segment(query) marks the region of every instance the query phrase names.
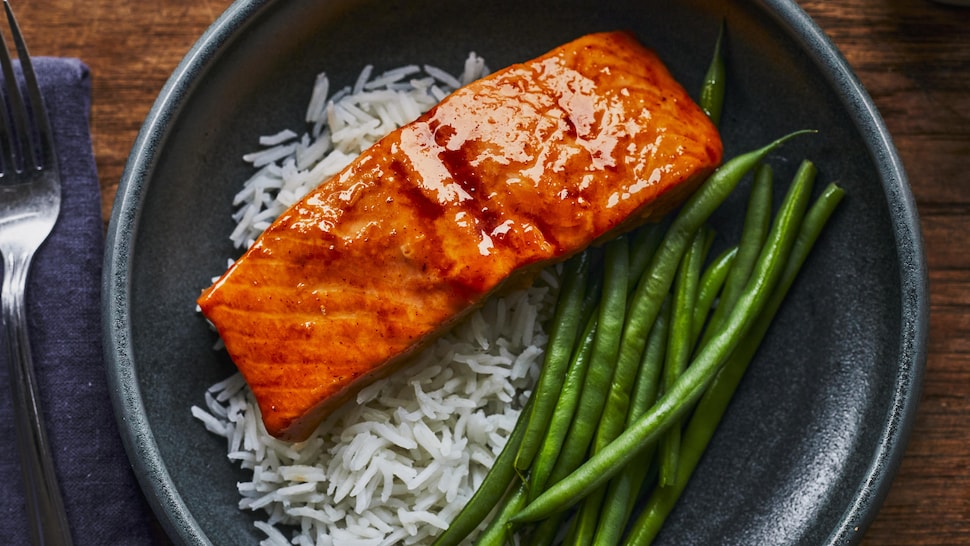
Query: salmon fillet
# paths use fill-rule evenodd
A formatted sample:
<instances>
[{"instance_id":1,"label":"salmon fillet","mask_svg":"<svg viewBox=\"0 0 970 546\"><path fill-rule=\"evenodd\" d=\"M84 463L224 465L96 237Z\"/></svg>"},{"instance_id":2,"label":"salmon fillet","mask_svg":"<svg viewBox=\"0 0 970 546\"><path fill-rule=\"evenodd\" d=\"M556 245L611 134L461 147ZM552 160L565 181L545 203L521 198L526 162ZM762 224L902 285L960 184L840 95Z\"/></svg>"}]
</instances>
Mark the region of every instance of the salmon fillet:
<instances>
[{"instance_id":1,"label":"salmon fillet","mask_svg":"<svg viewBox=\"0 0 970 546\"><path fill-rule=\"evenodd\" d=\"M236 263L197 299L203 313L217 329L230 356L255 394L267 432L281 439L304 440L327 415L371 381L386 374L504 284L665 213L677 205L721 162L722 146L716 129L656 56L625 32L584 36L531 61L508 67L455 92L417 120L387 136L280 216Z\"/></svg>"}]
</instances>

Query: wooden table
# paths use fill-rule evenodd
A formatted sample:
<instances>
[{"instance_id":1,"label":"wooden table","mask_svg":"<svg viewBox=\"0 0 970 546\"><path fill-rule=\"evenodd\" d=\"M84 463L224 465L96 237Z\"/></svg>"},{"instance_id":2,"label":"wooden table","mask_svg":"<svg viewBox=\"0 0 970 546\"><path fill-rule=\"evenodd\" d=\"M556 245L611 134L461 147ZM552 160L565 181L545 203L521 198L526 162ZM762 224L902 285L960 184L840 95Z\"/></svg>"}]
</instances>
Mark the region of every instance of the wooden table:
<instances>
[{"instance_id":1,"label":"wooden table","mask_svg":"<svg viewBox=\"0 0 970 546\"><path fill-rule=\"evenodd\" d=\"M970 544L970 251L970 42L970 9L941 5L928 0L802 0L803 7L836 42L873 97L894 138L908 172L922 218L932 290L931 303L932 324L923 398L912 437L899 473L879 515L865 537L865 545ZM125 161L140 125L170 72L207 26L230 4L230 0L162 0L147 2L132 0L13 0L33 55L78 56L93 69L92 133L103 193L103 213L107 220Z\"/></svg>"}]
</instances>

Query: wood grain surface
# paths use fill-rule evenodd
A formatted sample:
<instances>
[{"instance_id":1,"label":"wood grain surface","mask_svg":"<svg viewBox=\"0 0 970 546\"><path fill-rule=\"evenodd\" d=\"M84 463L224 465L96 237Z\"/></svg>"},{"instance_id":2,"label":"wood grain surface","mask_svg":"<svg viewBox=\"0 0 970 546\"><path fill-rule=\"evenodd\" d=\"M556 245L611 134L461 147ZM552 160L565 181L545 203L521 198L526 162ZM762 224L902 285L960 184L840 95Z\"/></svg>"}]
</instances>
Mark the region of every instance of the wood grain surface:
<instances>
[{"instance_id":1,"label":"wood grain surface","mask_svg":"<svg viewBox=\"0 0 970 546\"><path fill-rule=\"evenodd\" d=\"M879 515L866 534L864 545L970 545L970 251L970 9L921 0L804 0L800 4L835 42L872 96L893 137L906 168L922 220L931 284L931 323L929 351L923 396L913 434L897 477ZM78 56L91 67L93 78L92 133L103 194L103 214L108 219L117 185L136 134L163 83L189 48L227 6L230 0L13 0L33 55Z\"/></svg>"}]
</instances>

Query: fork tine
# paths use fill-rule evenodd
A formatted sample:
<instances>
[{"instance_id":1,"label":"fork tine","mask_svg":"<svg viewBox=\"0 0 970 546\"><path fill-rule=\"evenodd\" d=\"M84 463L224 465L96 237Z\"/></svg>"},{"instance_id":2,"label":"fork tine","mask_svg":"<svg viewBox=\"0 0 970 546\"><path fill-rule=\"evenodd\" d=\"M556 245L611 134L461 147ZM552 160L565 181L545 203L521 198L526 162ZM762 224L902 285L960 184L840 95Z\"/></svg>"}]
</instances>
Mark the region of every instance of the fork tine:
<instances>
[{"instance_id":1,"label":"fork tine","mask_svg":"<svg viewBox=\"0 0 970 546\"><path fill-rule=\"evenodd\" d=\"M5 12L10 25L11 32L26 84L32 113L36 121L35 126L40 142L30 148L34 151L35 167L39 169L44 167L53 168L55 159L53 134L27 46L8 0L3 0ZM26 112L26 109L21 108L21 112ZM20 97L19 90L16 96Z\"/></svg>"},{"instance_id":2,"label":"fork tine","mask_svg":"<svg viewBox=\"0 0 970 546\"><path fill-rule=\"evenodd\" d=\"M0 30L0 61L4 75L4 85L7 100L5 113L8 117L7 122L9 146L8 160L12 169L19 170L26 163L24 150L29 148L24 144L28 141L29 135L26 130L26 120L24 103L15 74L6 40L4 33Z\"/></svg>"},{"instance_id":3,"label":"fork tine","mask_svg":"<svg viewBox=\"0 0 970 546\"><path fill-rule=\"evenodd\" d=\"M0 29L0 66L3 72L5 93L0 102L0 120L2 124L0 128L0 137L2 137L3 153L3 172L19 170L18 153L18 143L16 135L24 133L22 128L24 121L21 115L17 120L10 117L23 110L22 103L11 60L6 44L4 33Z\"/></svg>"}]
</instances>

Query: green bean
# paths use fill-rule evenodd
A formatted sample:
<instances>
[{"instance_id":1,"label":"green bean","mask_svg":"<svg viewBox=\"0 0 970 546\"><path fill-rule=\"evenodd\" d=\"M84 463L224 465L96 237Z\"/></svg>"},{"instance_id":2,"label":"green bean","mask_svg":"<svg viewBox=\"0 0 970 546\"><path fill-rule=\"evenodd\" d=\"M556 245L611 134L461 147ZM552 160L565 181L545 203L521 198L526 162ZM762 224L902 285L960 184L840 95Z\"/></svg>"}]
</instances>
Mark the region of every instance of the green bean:
<instances>
[{"instance_id":1,"label":"green bean","mask_svg":"<svg viewBox=\"0 0 970 546\"><path fill-rule=\"evenodd\" d=\"M692 322L692 348L696 343L698 338L704 327L714 303L728 277L738 253L738 246L735 245L724 251L714 259L704 272L700 280Z\"/></svg>"},{"instance_id":2,"label":"green bean","mask_svg":"<svg viewBox=\"0 0 970 546\"><path fill-rule=\"evenodd\" d=\"M606 447L627 425L631 403L631 392L644 366L641 364L627 369L615 368L610 390L602 416L594 438L592 454ZM612 504L618 500L608 496L608 486L603 486L590 494L582 502L573 524L568 544L583 546L593 543L601 518L601 511L605 500ZM703 229L697 231L696 237L684 259L682 279L684 286L681 303L688 312L688 321L691 317L689 312L700 275L701 264L710 245L710 232ZM669 328L661 328L672 332L675 325L671 324ZM647 385L640 385L638 389L649 389ZM654 381L653 397L656 393L656 382ZM656 321L651 331L658 329ZM636 395L648 395L637 390ZM671 318L667 316L665 320L672 323ZM648 336L648 347L651 342Z\"/></svg>"},{"instance_id":3,"label":"green bean","mask_svg":"<svg viewBox=\"0 0 970 546\"><path fill-rule=\"evenodd\" d=\"M628 359L618 363L614 370L602 415L593 440L593 451L597 450L606 444L622 430L629 406L629 391L634 383L639 363ZM658 224L642 229L632 243L631 254L630 279L627 292L631 293L635 288L639 278L643 276L649 261L656 252L663 238L664 227Z\"/></svg>"},{"instance_id":4,"label":"green bean","mask_svg":"<svg viewBox=\"0 0 970 546\"><path fill-rule=\"evenodd\" d=\"M593 439L592 452L596 452L604 447L623 430L628 412L630 401L630 391L634 383L640 364L639 360L623 359L618 362L614 369L603 411ZM699 269L700 255L705 244L705 234L699 230L696 243L692 247L696 247L696 251L689 252L686 256L693 256L697 264L695 268Z\"/></svg>"},{"instance_id":5,"label":"green bean","mask_svg":"<svg viewBox=\"0 0 970 546\"><path fill-rule=\"evenodd\" d=\"M662 241L666 227L664 222L641 227L634 233L631 241L629 286L628 291L632 292L657 249Z\"/></svg>"},{"instance_id":6,"label":"green bean","mask_svg":"<svg viewBox=\"0 0 970 546\"><path fill-rule=\"evenodd\" d=\"M623 471L610 481L601 514L593 541L594 545L610 545L618 543L633 510L639 491L649 471L654 451L648 449L640 460L626 466ZM658 394L665 355L670 321L670 303L666 301L650 333L642 361L633 390L626 426L628 427L652 406Z\"/></svg>"},{"instance_id":7,"label":"green bean","mask_svg":"<svg viewBox=\"0 0 970 546\"><path fill-rule=\"evenodd\" d=\"M843 197L845 191L830 183L806 214L780 279L763 311L742 343L735 350L708 389L700 399L684 432L683 445L683 455L675 484L670 487L656 489L648 500L643 511L632 527L628 543L633 546L650 544L683 491L692 473L715 431L741 379L822 229Z\"/></svg>"},{"instance_id":8,"label":"green bean","mask_svg":"<svg viewBox=\"0 0 970 546\"><path fill-rule=\"evenodd\" d=\"M584 325L591 316L598 314L604 279L602 249L587 249L587 252L594 251L598 251L591 267L588 285L586 291L586 296L582 304Z\"/></svg>"},{"instance_id":9,"label":"green bean","mask_svg":"<svg viewBox=\"0 0 970 546\"><path fill-rule=\"evenodd\" d=\"M515 476L514 459L526 430L526 419L518 419L504 447L493 463L479 487L448 527L434 542L433 546L453 546L459 544L487 518L489 514L504 496ZM522 411L521 415L527 415L531 408L533 398L531 396Z\"/></svg>"},{"instance_id":10,"label":"green bean","mask_svg":"<svg viewBox=\"0 0 970 546\"><path fill-rule=\"evenodd\" d=\"M548 431L534 460L527 479L530 500L539 494L545 485L561 450L577 408L591 355L596 331L597 317L595 314L589 317L584 332L571 360L559 399L555 407Z\"/></svg>"},{"instance_id":11,"label":"green bean","mask_svg":"<svg viewBox=\"0 0 970 546\"><path fill-rule=\"evenodd\" d=\"M651 409L620 435L606 448L595 454L566 478L553 485L509 520L511 524L520 524L541 519L552 513L564 510L596 489L619 472L637 456L674 421L682 416L699 398L713 377L750 328L770 297L771 290L781 273L796 234L795 226L801 221L810 192L810 184L793 185L773 225L767 242L756 264L754 273L720 331L702 348L685 372L670 390L665 393Z\"/></svg>"},{"instance_id":12,"label":"green bean","mask_svg":"<svg viewBox=\"0 0 970 546\"><path fill-rule=\"evenodd\" d=\"M628 277L628 242L624 236L608 242L605 248L605 276L601 303L593 346L580 401L562 449L550 475L550 480L567 475L586 455L603 411L617 357L619 341L626 308Z\"/></svg>"},{"instance_id":13,"label":"green bean","mask_svg":"<svg viewBox=\"0 0 970 546\"><path fill-rule=\"evenodd\" d=\"M563 281L552 321L542 370L531 397L535 399L528 415L528 423L526 431L515 460L515 467L520 476L525 476L540 445L547 432L554 407L562 389L564 379L579 330L583 325L582 320L584 298L591 258L589 253L583 252L566 262L563 277Z\"/></svg>"},{"instance_id":14,"label":"green bean","mask_svg":"<svg viewBox=\"0 0 970 546\"><path fill-rule=\"evenodd\" d=\"M703 81L699 98L699 105L715 125L719 124L724 100L726 84L726 71L724 59L722 53L722 43L725 27L723 20L717 38L713 55Z\"/></svg>"},{"instance_id":15,"label":"green bean","mask_svg":"<svg viewBox=\"0 0 970 546\"><path fill-rule=\"evenodd\" d=\"M511 488L499 506L496 514L477 538L475 544L479 546L504 546L508 543L512 530L508 523L509 518L527 502L527 496L525 484L520 484Z\"/></svg>"},{"instance_id":16,"label":"green bean","mask_svg":"<svg viewBox=\"0 0 970 546\"><path fill-rule=\"evenodd\" d=\"M728 313L733 307L740 293L746 284L763 245L770 227L773 171L768 164L761 164L755 169L754 178L749 197L738 250L738 256L725 282L722 295L709 321L709 326L700 343L704 344L723 322Z\"/></svg>"},{"instance_id":17,"label":"green bean","mask_svg":"<svg viewBox=\"0 0 970 546\"><path fill-rule=\"evenodd\" d=\"M665 391L671 389L688 364L692 346L693 318L705 242L705 233L700 229L695 236L694 241L681 263L674 284L671 324L663 374L663 387ZM674 480L680 443L680 422L672 424L660 441L660 467L659 476L661 486Z\"/></svg>"},{"instance_id":18,"label":"green bean","mask_svg":"<svg viewBox=\"0 0 970 546\"><path fill-rule=\"evenodd\" d=\"M566 517L566 513L559 513L551 516L543 520L529 530L525 538L525 544L529 546L550 546L555 542L560 533Z\"/></svg>"},{"instance_id":19,"label":"green bean","mask_svg":"<svg viewBox=\"0 0 970 546\"><path fill-rule=\"evenodd\" d=\"M607 492L607 488L605 484L593 491L581 501L578 511L572 522L572 527L564 546L586 546L592 543L600 516L600 512Z\"/></svg>"},{"instance_id":20,"label":"green bean","mask_svg":"<svg viewBox=\"0 0 970 546\"><path fill-rule=\"evenodd\" d=\"M671 303L668 297L664 302L657 319L649 334L642 361L637 374L632 393L630 406L626 417L625 428L629 427L653 405L660 391L661 378L671 323Z\"/></svg>"}]
</instances>

